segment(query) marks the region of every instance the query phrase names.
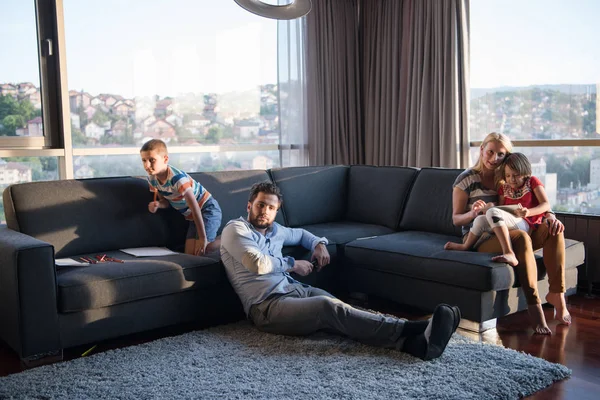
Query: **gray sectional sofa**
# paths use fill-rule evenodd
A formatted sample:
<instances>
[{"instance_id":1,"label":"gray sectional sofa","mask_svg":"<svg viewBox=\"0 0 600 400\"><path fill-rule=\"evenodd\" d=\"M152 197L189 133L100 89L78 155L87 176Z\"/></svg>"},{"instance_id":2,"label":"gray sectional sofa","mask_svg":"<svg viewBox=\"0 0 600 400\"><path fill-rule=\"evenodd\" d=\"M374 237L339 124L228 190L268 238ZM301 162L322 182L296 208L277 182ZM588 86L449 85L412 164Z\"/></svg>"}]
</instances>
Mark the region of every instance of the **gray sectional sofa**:
<instances>
[{"instance_id":1,"label":"gray sectional sofa","mask_svg":"<svg viewBox=\"0 0 600 400\"><path fill-rule=\"evenodd\" d=\"M0 336L27 364L44 357L61 358L62 349L128 334L186 322L199 322L206 326L244 319L240 303L228 282L217 253L199 257L182 254L150 258L135 258L119 251L125 247L165 246L181 252L186 231L184 219L172 210L162 210L156 214L147 213L147 203L153 198L144 179L132 177L112 178L17 184L7 188L3 195L8 228L0 229ZM447 240L460 241L460 230L451 223L451 185L461 170L425 168L353 166L326 166L244 171L228 171L192 174L218 199L223 210L223 226L230 219L246 215L247 197L251 184L270 179L280 186L285 200L276 221L293 227L301 227L329 239L332 265L301 280L337 293L356 292L380 297L429 311L441 302L459 305L466 323L477 329L493 326L494 319L527 308L513 269L505 264L491 262L489 254L445 251L442 247ZM583 243L567 240L567 294L576 292L577 267L585 262ZM55 267L55 258L92 256L103 253L126 262L73 267ZM543 297L548 290L547 279L540 256L539 261L540 293ZM289 248L285 252L299 258L307 258L311 255L305 249Z\"/></svg>"}]
</instances>

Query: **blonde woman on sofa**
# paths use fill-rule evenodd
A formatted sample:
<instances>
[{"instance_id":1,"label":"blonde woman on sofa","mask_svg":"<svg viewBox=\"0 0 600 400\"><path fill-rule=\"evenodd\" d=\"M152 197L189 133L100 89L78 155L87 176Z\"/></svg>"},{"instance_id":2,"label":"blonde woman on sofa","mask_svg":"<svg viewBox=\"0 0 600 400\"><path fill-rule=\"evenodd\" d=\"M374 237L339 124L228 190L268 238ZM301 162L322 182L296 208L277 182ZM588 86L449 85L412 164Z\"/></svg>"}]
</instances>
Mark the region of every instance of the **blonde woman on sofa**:
<instances>
[{"instance_id":1,"label":"blonde woman on sofa","mask_svg":"<svg viewBox=\"0 0 600 400\"><path fill-rule=\"evenodd\" d=\"M555 318L562 324L570 325L571 317L566 306L565 295L565 257L564 226L551 212L547 212L543 223L529 234L521 230L513 230L509 232L514 253L518 263L515 268L528 303L528 311L534 332L538 334L551 334L543 312L537 286L537 268L534 254L535 250L543 248L544 262L548 274L550 290L545 300L555 308ZM492 203L498 205L498 191L496 178L497 170L503 160L512 150L512 143L506 135L495 133L489 133L481 144L479 158L476 164L459 175L453 185L453 224L461 227L465 239L475 218ZM502 253L502 248L497 237L493 236L477 248L477 252Z\"/></svg>"}]
</instances>

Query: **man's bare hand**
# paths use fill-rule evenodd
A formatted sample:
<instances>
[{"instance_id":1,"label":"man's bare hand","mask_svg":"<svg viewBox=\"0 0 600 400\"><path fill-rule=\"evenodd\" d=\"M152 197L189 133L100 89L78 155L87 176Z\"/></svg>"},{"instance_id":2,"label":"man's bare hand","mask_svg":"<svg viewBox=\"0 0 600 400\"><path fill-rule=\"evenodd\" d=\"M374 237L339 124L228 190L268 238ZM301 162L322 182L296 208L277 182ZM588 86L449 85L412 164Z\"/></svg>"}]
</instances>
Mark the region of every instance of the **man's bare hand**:
<instances>
[{"instance_id":1,"label":"man's bare hand","mask_svg":"<svg viewBox=\"0 0 600 400\"><path fill-rule=\"evenodd\" d=\"M312 255L311 260L316 260L318 265L319 270L330 263L330 255L326 247L323 243L319 243L315 248Z\"/></svg>"},{"instance_id":2,"label":"man's bare hand","mask_svg":"<svg viewBox=\"0 0 600 400\"><path fill-rule=\"evenodd\" d=\"M309 261L303 260L295 260L294 265L291 271L299 275L304 276L308 275L312 272L313 268L313 266Z\"/></svg>"}]
</instances>

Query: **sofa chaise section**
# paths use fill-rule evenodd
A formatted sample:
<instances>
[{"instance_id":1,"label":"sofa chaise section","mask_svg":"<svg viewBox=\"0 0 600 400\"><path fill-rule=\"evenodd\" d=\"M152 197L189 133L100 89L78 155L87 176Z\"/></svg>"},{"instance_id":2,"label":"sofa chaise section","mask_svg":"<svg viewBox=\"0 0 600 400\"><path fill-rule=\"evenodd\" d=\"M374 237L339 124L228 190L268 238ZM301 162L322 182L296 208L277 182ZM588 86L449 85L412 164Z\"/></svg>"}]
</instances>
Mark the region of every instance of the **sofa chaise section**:
<instances>
[{"instance_id":1,"label":"sofa chaise section","mask_svg":"<svg viewBox=\"0 0 600 400\"><path fill-rule=\"evenodd\" d=\"M349 267L351 290L377 295L400 303L431 310L440 302L444 302L459 305L465 320L463 327L480 330L495 326L493 322L486 322L508 314L525 309L527 305L513 267L503 263L491 262L491 254L468 251L449 251L442 248L447 241L460 242L461 234L459 228L452 225L452 184L462 170L423 168L419 172L413 186L399 225L399 232L364 240L357 240L346 244L345 254ZM583 243L567 239L566 254L566 279L567 295L575 293L577 280L577 267L583 263L584 257ZM538 252L539 289L542 300L548 291L547 277L541 256Z\"/></svg>"}]
</instances>

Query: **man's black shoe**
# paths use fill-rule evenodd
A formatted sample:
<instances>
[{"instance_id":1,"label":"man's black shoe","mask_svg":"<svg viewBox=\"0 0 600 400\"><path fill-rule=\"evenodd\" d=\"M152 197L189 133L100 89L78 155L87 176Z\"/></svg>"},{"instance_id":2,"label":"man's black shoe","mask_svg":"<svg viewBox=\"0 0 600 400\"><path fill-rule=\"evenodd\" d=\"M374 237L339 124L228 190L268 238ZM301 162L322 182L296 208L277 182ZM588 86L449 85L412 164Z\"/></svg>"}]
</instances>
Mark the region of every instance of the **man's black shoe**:
<instances>
[{"instance_id":1,"label":"man's black shoe","mask_svg":"<svg viewBox=\"0 0 600 400\"><path fill-rule=\"evenodd\" d=\"M431 360L439 357L444 351L452 335L456 330L460 322L461 316L459 308L455 306L450 306L446 304L440 304L435 309L429 324L424 333L406 338L403 348L403 351L420 358L424 360Z\"/></svg>"}]
</instances>

